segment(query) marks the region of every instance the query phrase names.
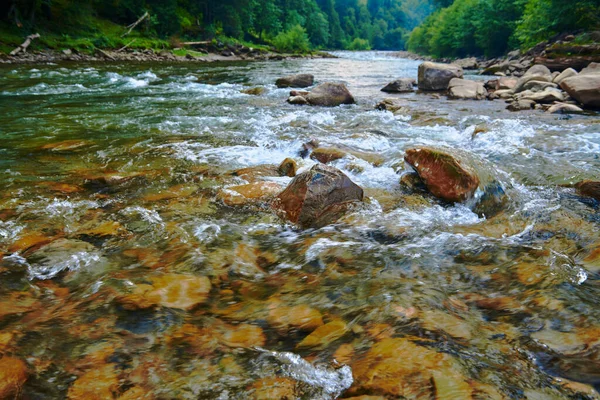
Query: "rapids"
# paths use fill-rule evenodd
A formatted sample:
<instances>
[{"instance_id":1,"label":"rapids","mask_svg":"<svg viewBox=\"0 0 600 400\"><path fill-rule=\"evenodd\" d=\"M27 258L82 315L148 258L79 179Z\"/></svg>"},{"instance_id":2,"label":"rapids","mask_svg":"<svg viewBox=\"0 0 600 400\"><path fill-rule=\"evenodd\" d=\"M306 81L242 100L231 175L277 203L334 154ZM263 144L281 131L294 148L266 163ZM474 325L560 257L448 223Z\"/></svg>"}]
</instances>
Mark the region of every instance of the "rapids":
<instances>
[{"instance_id":1,"label":"rapids","mask_svg":"<svg viewBox=\"0 0 600 400\"><path fill-rule=\"evenodd\" d=\"M12 385L0 382L0 392L27 399L59 398L188 399L329 399L368 395L384 398L521 399L599 398L600 378L600 207L597 201L579 196L568 186L583 179L600 179L600 115L591 113L566 118L537 111L510 113L502 101L453 101L427 94L400 94L410 112L398 115L373 109L386 96L379 89L396 77L416 77L419 62L398 58L384 52L338 52L338 58L204 64L73 64L0 67L0 356L0 376L26 365L26 379ZM342 145L383 158L376 165L350 155L332 163L364 189L368 204L334 224L318 230L301 230L283 222L265 205L229 206L222 201L223 189L246 182L229 171L295 158L302 172L316 162L298 155L303 143L315 138L323 145ZM404 151L419 144L458 149L476 157L502 186L510 199L507 208L491 218L476 214L468 204L450 205L400 186ZM326 109L285 104L289 90L274 87L276 78L293 73L312 73L317 81L345 82L358 104ZM259 85L267 90L261 97L242 94L241 90ZM264 178L286 186L291 177Z\"/></svg>"}]
</instances>

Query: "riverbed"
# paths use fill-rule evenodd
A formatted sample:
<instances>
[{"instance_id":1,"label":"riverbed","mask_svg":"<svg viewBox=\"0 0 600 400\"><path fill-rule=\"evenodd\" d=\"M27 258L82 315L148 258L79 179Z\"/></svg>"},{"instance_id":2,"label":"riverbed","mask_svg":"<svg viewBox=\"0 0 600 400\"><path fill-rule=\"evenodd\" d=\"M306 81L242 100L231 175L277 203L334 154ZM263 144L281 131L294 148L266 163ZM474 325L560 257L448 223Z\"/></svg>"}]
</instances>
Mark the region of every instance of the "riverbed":
<instances>
[{"instance_id":1,"label":"riverbed","mask_svg":"<svg viewBox=\"0 0 600 400\"><path fill-rule=\"evenodd\" d=\"M550 116L541 111L510 113L502 101L454 101L432 94L385 95L379 89L397 77L416 77L419 63L382 52L338 52L338 58L202 64L55 64L0 67L0 351L0 374L14 371L0 392L17 398L224 399L329 399L368 395L389 399L534 399L599 398L600 376L600 204L595 200L579 196L570 185L582 180L600 178L600 114ZM347 156L332 163L365 190L366 205L325 228L302 230L280 219L265 202L229 202L228 187L249 183L232 171L295 159L302 173L317 162L299 155L303 144L315 138L324 146L341 146L378 158ZM430 145L470 155L501 185L509 201L497 215L484 216L468 204L449 204L400 184L406 149ZM317 82L345 82L358 104L331 108L286 105L289 90L275 88L275 79L293 73L312 73ZM388 96L405 101L406 113L376 111L374 105ZM292 177L260 177L285 187ZM266 89L259 97L241 92L255 86ZM469 80L486 78L468 73Z\"/></svg>"}]
</instances>

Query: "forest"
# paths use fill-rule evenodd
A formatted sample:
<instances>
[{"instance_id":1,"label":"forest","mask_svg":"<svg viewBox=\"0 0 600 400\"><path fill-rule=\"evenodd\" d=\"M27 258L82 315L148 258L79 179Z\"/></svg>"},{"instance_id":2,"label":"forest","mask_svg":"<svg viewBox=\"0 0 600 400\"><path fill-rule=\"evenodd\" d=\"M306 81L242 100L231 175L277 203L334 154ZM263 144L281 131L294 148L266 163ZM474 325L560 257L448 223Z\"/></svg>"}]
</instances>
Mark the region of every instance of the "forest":
<instances>
[{"instance_id":1,"label":"forest","mask_svg":"<svg viewBox=\"0 0 600 400\"><path fill-rule=\"evenodd\" d=\"M558 34L568 32L577 33L594 31L600 26L600 0L436 0L437 9L418 27L413 30L407 44L408 49L418 53L432 55L436 57L461 57L472 55L498 56L517 48L527 49ZM581 35L581 40L585 40L589 36Z\"/></svg>"},{"instance_id":2,"label":"forest","mask_svg":"<svg viewBox=\"0 0 600 400\"><path fill-rule=\"evenodd\" d=\"M72 44L76 47L114 47L123 45L122 27L129 25L147 12L149 16L137 29L137 34L155 41L139 41L137 46L176 46L181 40L207 40L222 38L269 46L285 52L305 52L315 49L384 50L407 50L436 57L497 56L517 48L528 48L559 33L570 32L592 32L600 27L600 0L301 0L108 0L10 0L0 5L0 43L16 42L27 34L40 31L47 45L51 47L76 38L86 38Z\"/></svg>"},{"instance_id":3,"label":"forest","mask_svg":"<svg viewBox=\"0 0 600 400\"><path fill-rule=\"evenodd\" d=\"M5 25L14 30L15 25L28 32L43 31L73 35L95 34L94 30L104 30L98 20L125 26L135 21L147 11L151 17L138 28L145 34L165 39L199 40L226 37L258 44L274 45L282 50L335 49L379 49L383 50L402 49L412 29L419 25L434 9L428 0L219 0L21 0L12 0L0 6L0 14ZM97 34L96 43L110 45L111 37L105 33L106 39Z\"/></svg>"}]
</instances>

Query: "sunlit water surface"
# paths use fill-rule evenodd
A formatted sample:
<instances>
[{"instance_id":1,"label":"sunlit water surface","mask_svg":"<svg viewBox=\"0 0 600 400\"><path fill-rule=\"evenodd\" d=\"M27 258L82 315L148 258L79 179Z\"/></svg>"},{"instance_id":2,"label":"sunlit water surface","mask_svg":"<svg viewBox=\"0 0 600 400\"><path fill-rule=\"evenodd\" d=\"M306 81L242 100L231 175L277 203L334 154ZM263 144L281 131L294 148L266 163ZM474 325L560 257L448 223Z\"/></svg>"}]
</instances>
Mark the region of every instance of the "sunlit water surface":
<instances>
[{"instance_id":1,"label":"sunlit water surface","mask_svg":"<svg viewBox=\"0 0 600 400\"><path fill-rule=\"evenodd\" d=\"M1 67L0 76L0 354L26 362L28 378L16 395L25 398L88 398L93 391L102 398L211 399L282 398L327 399L367 394L391 398L497 399L599 398L592 386L600 384L600 216L597 201L580 197L567 185L581 180L600 178L600 116L593 114L565 118L537 112L509 113L501 101L451 101L426 94L398 95L411 111L400 115L374 110L374 105L386 96L379 88L396 77L416 77L418 62L369 52L336 54L342 58L224 64L75 64ZM321 230L300 230L278 219L265 203L231 207L223 203L223 188L247 182L229 174L232 170L295 159L303 172L316 162L298 157L302 144L315 137L324 145L343 145L384 157L377 167L352 155L332 163L365 189L367 206ZM492 218L479 217L468 205L449 205L399 186L405 149L421 145L433 145L469 152L503 186L510 200L504 211ZM355 96L358 104L332 109L286 105L288 90L274 87L279 76L300 72L314 74L317 82L343 81ZM239 91L257 85L268 89L261 97L243 94ZM285 185L291 178L264 178Z\"/></svg>"}]
</instances>

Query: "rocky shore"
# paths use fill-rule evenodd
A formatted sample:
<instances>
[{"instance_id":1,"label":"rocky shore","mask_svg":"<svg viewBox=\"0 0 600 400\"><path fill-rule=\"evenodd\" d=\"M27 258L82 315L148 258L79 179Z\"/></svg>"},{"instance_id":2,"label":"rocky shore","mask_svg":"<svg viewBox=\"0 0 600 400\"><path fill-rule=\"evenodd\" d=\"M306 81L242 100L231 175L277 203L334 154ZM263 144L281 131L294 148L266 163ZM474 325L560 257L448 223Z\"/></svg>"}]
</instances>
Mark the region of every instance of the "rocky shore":
<instances>
[{"instance_id":1,"label":"rocky shore","mask_svg":"<svg viewBox=\"0 0 600 400\"><path fill-rule=\"evenodd\" d=\"M151 49L141 50L136 49L112 50L97 49L91 54L79 52L73 49L36 51L32 52L22 52L15 56L0 54L0 64L32 64L66 62L190 62L216 62L251 61L280 60L298 58L334 58L335 56L325 52L315 52L307 54L294 54L280 53L238 45L234 46L230 45L212 46L206 47L194 48L194 55L189 52L184 56L174 54L179 49L155 51Z\"/></svg>"}]
</instances>

